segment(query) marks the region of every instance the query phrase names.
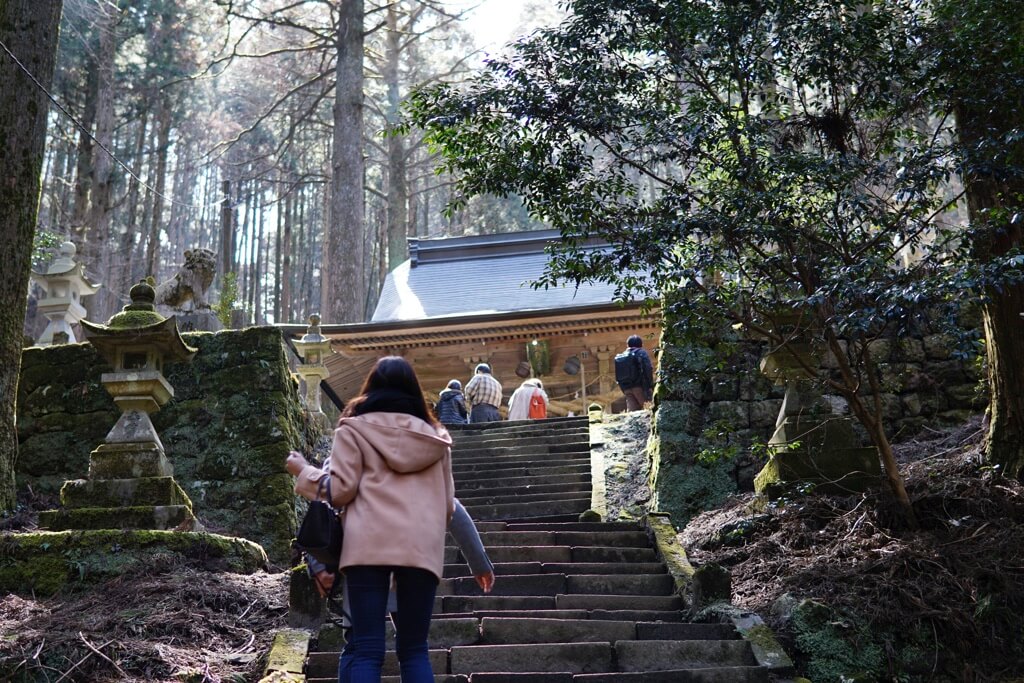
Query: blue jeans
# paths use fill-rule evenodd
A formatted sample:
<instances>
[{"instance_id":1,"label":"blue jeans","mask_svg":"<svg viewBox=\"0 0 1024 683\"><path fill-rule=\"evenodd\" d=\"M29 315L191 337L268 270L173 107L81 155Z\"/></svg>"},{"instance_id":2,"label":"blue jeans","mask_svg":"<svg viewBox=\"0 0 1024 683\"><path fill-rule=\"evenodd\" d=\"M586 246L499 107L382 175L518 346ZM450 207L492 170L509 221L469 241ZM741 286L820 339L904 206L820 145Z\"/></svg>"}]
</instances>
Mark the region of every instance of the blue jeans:
<instances>
[{"instance_id":1,"label":"blue jeans","mask_svg":"<svg viewBox=\"0 0 1024 683\"><path fill-rule=\"evenodd\" d=\"M433 683L434 679L429 660L427 640L438 579L433 573L419 568L375 566L354 566L345 569L350 604L348 608L352 622L351 634L339 661L339 683L379 683L385 650L385 624L388 596L392 573L397 585L397 601L399 618L396 624L396 652L399 659L402 683Z\"/></svg>"},{"instance_id":2,"label":"blue jeans","mask_svg":"<svg viewBox=\"0 0 1024 683\"><path fill-rule=\"evenodd\" d=\"M501 418L498 409L493 405L481 403L473 405L471 412L470 419L470 423L477 423L495 421L500 421Z\"/></svg>"}]
</instances>

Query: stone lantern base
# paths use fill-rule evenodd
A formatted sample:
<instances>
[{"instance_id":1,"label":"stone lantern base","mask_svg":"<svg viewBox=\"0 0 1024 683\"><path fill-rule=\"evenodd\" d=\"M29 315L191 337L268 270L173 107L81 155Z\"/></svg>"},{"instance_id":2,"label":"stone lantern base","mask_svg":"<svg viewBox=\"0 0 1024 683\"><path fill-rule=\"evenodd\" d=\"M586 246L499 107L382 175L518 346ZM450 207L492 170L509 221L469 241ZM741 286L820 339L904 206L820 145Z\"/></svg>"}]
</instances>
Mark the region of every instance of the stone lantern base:
<instances>
[{"instance_id":1,"label":"stone lantern base","mask_svg":"<svg viewBox=\"0 0 1024 683\"><path fill-rule=\"evenodd\" d=\"M879 485L881 477L878 453L874 447L858 447L849 417L817 416L790 416L782 418L769 444L778 448L754 480L755 492L774 500L802 484L812 484L816 491L839 495L863 492Z\"/></svg>"},{"instance_id":2,"label":"stone lantern base","mask_svg":"<svg viewBox=\"0 0 1024 683\"><path fill-rule=\"evenodd\" d=\"M102 444L90 454L89 478L66 481L59 493L63 509L40 512L39 527L52 530L87 529L136 529L201 531L202 527L195 518L190 499L173 478L173 470L158 443L141 443Z\"/></svg>"},{"instance_id":3,"label":"stone lantern base","mask_svg":"<svg viewBox=\"0 0 1024 683\"><path fill-rule=\"evenodd\" d=\"M877 487L881 481L877 451L874 447L843 448L826 452L820 451L816 453L801 449L780 452L773 455L754 479L755 492L766 496L771 500L777 499L803 484L813 485L815 491L828 494L843 495L864 492Z\"/></svg>"}]
</instances>

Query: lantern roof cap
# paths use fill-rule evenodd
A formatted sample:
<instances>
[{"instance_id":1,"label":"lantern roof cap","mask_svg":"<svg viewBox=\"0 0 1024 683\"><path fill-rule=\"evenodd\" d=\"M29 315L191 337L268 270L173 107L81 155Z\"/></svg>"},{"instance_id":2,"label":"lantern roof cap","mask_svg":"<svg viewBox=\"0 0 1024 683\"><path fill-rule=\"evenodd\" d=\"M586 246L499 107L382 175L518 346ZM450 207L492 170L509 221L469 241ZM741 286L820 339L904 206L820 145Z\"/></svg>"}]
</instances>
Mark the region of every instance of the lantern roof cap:
<instances>
[{"instance_id":1,"label":"lantern roof cap","mask_svg":"<svg viewBox=\"0 0 1024 683\"><path fill-rule=\"evenodd\" d=\"M128 345L141 345L150 346L161 353L166 361L188 361L198 350L185 344L180 335L175 317L165 318L155 310L155 290L150 282L144 280L130 288L131 302L109 320L106 325L81 321L86 339L112 364L118 348Z\"/></svg>"},{"instance_id":2,"label":"lantern roof cap","mask_svg":"<svg viewBox=\"0 0 1024 683\"><path fill-rule=\"evenodd\" d=\"M101 285L90 281L85 277L84 266L74 260L77 249L72 241L64 241L59 248L58 255L46 268L44 272L32 271L32 275L37 279L60 277L78 280L81 286L83 296L88 296L98 291Z\"/></svg>"}]
</instances>

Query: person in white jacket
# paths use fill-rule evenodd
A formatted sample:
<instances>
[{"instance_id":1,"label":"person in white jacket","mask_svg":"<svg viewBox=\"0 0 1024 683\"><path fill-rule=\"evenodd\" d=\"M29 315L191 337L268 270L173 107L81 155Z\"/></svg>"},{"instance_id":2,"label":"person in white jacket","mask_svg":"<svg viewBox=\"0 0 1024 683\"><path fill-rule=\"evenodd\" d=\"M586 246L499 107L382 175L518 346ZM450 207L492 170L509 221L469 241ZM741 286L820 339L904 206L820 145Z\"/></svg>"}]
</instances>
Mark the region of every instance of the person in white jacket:
<instances>
[{"instance_id":1,"label":"person in white jacket","mask_svg":"<svg viewBox=\"0 0 1024 683\"><path fill-rule=\"evenodd\" d=\"M530 404L534 394L538 393L544 404L546 416L546 408L549 401L540 379L536 378L528 378L511 395L508 402L508 420L513 421L531 419L530 412Z\"/></svg>"}]
</instances>

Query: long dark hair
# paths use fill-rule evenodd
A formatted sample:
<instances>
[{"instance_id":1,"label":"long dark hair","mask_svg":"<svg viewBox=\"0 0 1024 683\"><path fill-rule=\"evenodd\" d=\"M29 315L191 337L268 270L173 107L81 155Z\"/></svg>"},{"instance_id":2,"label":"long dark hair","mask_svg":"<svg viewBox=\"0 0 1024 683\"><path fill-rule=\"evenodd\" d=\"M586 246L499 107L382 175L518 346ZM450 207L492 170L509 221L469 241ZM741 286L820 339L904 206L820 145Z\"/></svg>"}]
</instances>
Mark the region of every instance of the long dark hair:
<instances>
[{"instance_id":1,"label":"long dark hair","mask_svg":"<svg viewBox=\"0 0 1024 683\"><path fill-rule=\"evenodd\" d=\"M349 401L342 413L342 417L356 416L372 412L394 412L410 414L436 426L439 423L427 406L419 381L411 364L400 356L387 356L379 359L364 380L358 396Z\"/></svg>"}]
</instances>

